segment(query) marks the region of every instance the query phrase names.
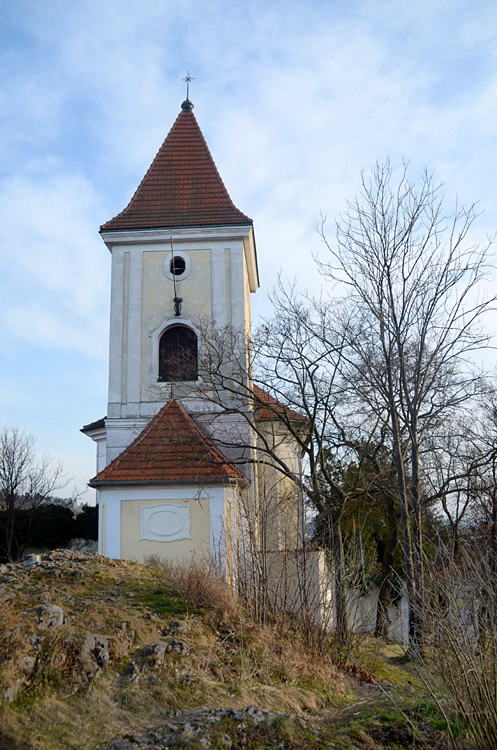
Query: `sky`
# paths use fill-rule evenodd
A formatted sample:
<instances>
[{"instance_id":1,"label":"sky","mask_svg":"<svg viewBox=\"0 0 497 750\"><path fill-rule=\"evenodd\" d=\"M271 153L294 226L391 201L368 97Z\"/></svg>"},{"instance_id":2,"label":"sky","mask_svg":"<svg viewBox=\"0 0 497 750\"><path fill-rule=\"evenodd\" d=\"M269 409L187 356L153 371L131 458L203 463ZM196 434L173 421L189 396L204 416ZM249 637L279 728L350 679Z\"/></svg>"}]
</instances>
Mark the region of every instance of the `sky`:
<instances>
[{"instance_id":1,"label":"sky","mask_svg":"<svg viewBox=\"0 0 497 750\"><path fill-rule=\"evenodd\" d=\"M37 437L37 451L61 461L71 481L61 495L82 492L81 502L94 502L93 491L84 489L95 468L94 443L79 432L81 426L105 415L107 398L110 256L98 233L99 226L124 209L181 109L187 70L194 78L189 92L200 127L235 205L254 220L261 284L253 302L254 319L269 312L268 297L279 273L315 292L321 283L313 257L325 251L315 228L323 212L333 235L333 220L359 191L361 171L389 156L394 165L408 159L413 177L427 167L443 184L449 202L477 203L481 214L472 239L482 241L497 230L497 3L493 0L306 0L113 0L0 0L0 425L15 426Z\"/></svg>"}]
</instances>

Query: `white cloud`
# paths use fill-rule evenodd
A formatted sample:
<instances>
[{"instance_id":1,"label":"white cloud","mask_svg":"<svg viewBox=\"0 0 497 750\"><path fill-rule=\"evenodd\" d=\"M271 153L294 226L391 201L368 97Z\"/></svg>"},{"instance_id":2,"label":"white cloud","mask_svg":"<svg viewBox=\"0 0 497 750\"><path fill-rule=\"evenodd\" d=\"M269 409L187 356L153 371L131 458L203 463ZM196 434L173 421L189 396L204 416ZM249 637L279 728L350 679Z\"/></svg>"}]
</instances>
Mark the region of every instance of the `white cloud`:
<instances>
[{"instance_id":1,"label":"white cloud","mask_svg":"<svg viewBox=\"0 0 497 750\"><path fill-rule=\"evenodd\" d=\"M102 349L98 337L105 331L109 289L109 262L108 253L96 233L97 197L89 184L80 177L64 177L60 176L37 182L15 177L0 183L0 260L2 296L3 302L0 317L6 335L53 347L67 347L87 355Z\"/></svg>"},{"instance_id":2,"label":"white cloud","mask_svg":"<svg viewBox=\"0 0 497 750\"><path fill-rule=\"evenodd\" d=\"M67 455L68 464L75 465L79 425L104 414L110 257L98 234L98 225L124 207L174 121L184 94L183 78L188 68L195 78L191 92L198 120L228 189L238 207L254 218L262 283L266 290L275 283L277 269L315 289L318 283L311 254L322 246L313 228L322 209L332 218L358 190L361 169L390 153L395 162L405 155L417 172L425 165L436 168L450 196L458 192L464 202L480 199L486 212L479 225L488 232L497 226L497 190L494 165L497 88L497 6L489 0L475 4L465 0L426 0L401 4L397 0L337 2L282 0L236 4L228 0L149 0L143 3L124 3L120 0L83 0L79 2L20 0L5 9L4 37L0 39L0 260L2 361L0 389L8 396L1 404L6 416L42 435L43 449ZM32 386L33 357L43 376ZM267 310L263 293L256 296L256 310ZM56 428L46 426L56 412Z\"/></svg>"}]
</instances>

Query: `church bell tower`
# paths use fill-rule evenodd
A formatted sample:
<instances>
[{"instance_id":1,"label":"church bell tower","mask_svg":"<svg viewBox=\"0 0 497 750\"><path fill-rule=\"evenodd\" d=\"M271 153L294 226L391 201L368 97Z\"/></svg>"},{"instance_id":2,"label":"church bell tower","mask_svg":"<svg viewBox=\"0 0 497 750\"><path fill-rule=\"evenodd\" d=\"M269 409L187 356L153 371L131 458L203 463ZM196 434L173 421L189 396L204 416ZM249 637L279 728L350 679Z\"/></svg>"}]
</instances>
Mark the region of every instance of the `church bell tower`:
<instances>
[{"instance_id":1,"label":"church bell tower","mask_svg":"<svg viewBox=\"0 0 497 750\"><path fill-rule=\"evenodd\" d=\"M201 321L208 321L220 328L228 326L236 330L250 330L250 296L258 287L258 272L252 221L234 205L218 172L193 112L193 105L187 97L175 122L127 207L101 227L100 234L111 254L112 268L108 405L106 418L83 429L98 443L97 466L99 471L116 458L141 432L162 407L173 398L195 412L195 392L202 380L201 362L202 340Z\"/></svg>"}]
</instances>

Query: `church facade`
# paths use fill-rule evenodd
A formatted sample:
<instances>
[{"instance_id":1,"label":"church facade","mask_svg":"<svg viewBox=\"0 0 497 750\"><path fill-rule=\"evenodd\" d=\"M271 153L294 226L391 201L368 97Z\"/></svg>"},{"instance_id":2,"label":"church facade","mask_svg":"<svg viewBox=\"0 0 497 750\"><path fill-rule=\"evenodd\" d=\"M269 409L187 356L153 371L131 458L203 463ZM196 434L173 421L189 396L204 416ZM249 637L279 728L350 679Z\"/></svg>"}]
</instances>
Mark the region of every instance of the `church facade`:
<instances>
[{"instance_id":1,"label":"church facade","mask_svg":"<svg viewBox=\"0 0 497 750\"><path fill-rule=\"evenodd\" d=\"M99 552L109 557L142 561L153 554L177 563L198 558L216 561L230 581L238 580L242 550L270 549L277 570L281 567L279 552L298 549L303 519L300 493L265 462L257 462L259 438L276 440L274 451L283 450L300 473L300 453L277 419L278 404L258 386L251 386L248 357L240 375L252 397L236 409L223 408L223 399L207 399L209 374L205 369L206 329L250 333L250 297L259 285L253 222L232 203L187 99L170 131L126 209L101 227L100 234L111 254L112 272L110 331L109 388L107 417L85 426L82 431L97 443L97 472L89 484L96 489L99 512Z\"/></svg>"}]
</instances>

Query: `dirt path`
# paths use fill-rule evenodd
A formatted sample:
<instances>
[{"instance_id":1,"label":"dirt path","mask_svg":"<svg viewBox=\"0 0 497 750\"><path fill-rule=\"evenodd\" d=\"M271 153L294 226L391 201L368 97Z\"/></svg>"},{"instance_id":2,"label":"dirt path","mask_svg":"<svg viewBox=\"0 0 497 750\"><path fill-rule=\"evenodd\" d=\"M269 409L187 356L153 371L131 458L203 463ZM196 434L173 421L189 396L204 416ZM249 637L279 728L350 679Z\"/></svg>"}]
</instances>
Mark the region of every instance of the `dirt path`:
<instances>
[{"instance_id":1,"label":"dirt path","mask_svg":"<svg viewBox=\"0 0 497 750\"><path fill-rule=\"evenodd\" d=\"M354 690L355 700L348 705L326 712L319 722L333 732L333 747L342 750L357 749L380 750L387 748L409 748L439 750L446 750L449 746L448 739L444 731L434 724L423 703L419 701L419 693L408 687L397 689L389 685L381 686L366 684L358 684Z\"/></svg>"}]
</instances>

